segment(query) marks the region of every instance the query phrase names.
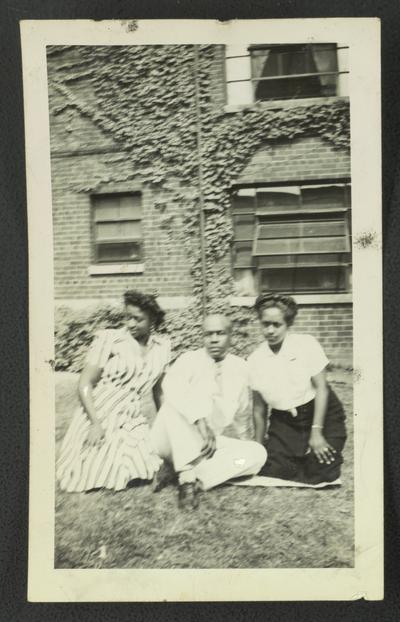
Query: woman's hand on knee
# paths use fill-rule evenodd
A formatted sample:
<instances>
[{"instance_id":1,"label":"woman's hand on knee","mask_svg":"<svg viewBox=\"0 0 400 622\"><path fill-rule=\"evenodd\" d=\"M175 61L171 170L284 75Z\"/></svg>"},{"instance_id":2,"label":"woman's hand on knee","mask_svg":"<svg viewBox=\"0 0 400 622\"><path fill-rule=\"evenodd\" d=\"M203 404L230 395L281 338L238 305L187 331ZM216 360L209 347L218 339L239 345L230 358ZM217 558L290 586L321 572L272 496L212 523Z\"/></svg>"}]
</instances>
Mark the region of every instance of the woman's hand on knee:
<instances>
[{"instance_id":1,"label":"woman's hand on knee","mask_svg":"<svg viewBox=\"0 0 400 622\"><path fill-rule=\"evenodd\" d=\"M99 422L92 422L88 432L88 435L86 441L87 446L91 447L100 445L104 439L104 430Z\"/></svg>"},{"instance_id":2,"label":"woman's hand on knee","mask_svg":"<svg viewBox=\"0 0 400 622\"><path fill-rule=\"evenodd\" d=\"M335 459L336 450L328 443L322 433L318 430L313 430L310 437L309 442L309 447L313 452L317 459L321 464L331 464Z\"/></svg>"}]
</instances>

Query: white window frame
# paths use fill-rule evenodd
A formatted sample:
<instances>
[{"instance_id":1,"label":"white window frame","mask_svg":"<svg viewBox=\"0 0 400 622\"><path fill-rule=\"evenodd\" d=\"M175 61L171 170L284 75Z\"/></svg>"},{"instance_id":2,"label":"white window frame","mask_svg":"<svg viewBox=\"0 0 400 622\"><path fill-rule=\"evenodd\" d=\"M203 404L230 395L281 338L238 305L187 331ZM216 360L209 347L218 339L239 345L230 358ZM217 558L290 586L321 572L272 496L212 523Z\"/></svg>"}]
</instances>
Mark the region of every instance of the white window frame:
<instances>
[{"instance_id":1,"label":"white window frame","mask_svg":"<svg viewBox=\"0 0 400 622\"><path fill-rule=\"evenodd\" d=\"M233 112L241 108L252 106L256 104L265 107L287 106L294 105L307 104L345 97L347 98L349 94L348 78L349 74L349 48L346 44L337 43L337 55L338 73L337 92L336 96L299 99L260 101L256 101L254 97L254 91L252 77L250 46L257 45L252 42L241 45L227 45L225 48L225 63L226 91L227 103L225 107L225 112Z\"/></svg>"}]
</instances>

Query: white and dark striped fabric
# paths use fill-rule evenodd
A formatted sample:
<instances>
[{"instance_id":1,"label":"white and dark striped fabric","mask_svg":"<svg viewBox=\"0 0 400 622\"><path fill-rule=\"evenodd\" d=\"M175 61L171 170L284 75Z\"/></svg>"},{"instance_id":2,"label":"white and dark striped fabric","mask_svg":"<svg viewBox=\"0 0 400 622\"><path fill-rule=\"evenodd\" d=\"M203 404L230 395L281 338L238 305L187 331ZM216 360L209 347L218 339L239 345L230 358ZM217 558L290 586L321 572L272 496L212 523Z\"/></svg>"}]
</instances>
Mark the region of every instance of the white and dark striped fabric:
<instances>
[{"instance_id":1,"label":"white and dark striped fabric","mask_svg":"<svg viewBox=\"0 0 400 622\"><path fill-rule=\"evenodd\" d=\"M57 477L61 489L70 492L79 492L102 487L115 490L122 490L131 479L151 480L160 463L160 459L152 450L149 440L149 425L141 410L141 397L149 392L168 366L170 359L170 343L167 338L151 334L148 344L148 349L144 357L139 345L127 330L127 328L102 330L96 335L87 358L87 363L95 365L102 369L101 379L92 392L97 415L105 431L105 439L99 447L88 447L86 443L90 422L82 407L76 411L62 444L57 464Z\"/></svg>"}]
</instances>

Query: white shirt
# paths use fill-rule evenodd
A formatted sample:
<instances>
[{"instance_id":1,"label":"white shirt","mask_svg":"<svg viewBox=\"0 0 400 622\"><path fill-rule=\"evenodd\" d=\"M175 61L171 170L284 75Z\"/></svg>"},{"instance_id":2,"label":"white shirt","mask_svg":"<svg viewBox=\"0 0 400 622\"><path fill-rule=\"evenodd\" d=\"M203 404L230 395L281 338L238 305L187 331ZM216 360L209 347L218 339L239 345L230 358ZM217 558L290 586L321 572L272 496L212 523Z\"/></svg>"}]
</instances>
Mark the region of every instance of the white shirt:
<instances>
[{"instance_id":1,"label":"white shirt","mask_svg":"<svg viewBox=\"0 0 400 622\"><path fill-rule=\"evenodd\" d=\"M248 358L251 388L260 393L264 400L273 408L280 410L288 410L306 403L315 398L315 390L310 379L322 371L329 362L320 344L313 336L288 333L285 338L279 351L275 353L271 350L267 342L263 342Z\"/></svg>"},{"instance_id":2,"label":"white shirt","mask_svg":"<svg viewBox=\"0 0 400 622\"><path fill-rule=\"evenodd\" d=\"M231 424L236 414L244 413L249 407L251 398L249 383L248 369L246 361L233 354L227 354L221 362L216 363L203 347L202 349L186 352L179 357L168 371L163 382L163 388L165 403L178 411L192 424L200 418L206 418L216 434L220 434L224 428Z\"/></svg>"}]
</instances>

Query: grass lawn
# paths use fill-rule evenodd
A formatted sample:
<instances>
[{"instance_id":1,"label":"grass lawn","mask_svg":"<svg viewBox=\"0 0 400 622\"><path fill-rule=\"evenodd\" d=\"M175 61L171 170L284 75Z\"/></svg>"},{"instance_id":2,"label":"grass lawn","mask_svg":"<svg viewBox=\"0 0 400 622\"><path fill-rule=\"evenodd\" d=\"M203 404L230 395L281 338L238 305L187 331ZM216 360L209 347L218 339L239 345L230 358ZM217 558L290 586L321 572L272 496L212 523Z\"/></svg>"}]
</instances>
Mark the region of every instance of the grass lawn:
<instances>
[{"instance_id":1,"label":"grass lawn","mask_svg":"<svg viewBox=\"0 0 400 622\"><path fill-rule=\"evenodd\" d=\"M352 374L344 372L333 372L330 381L345 405L349 437L344 453L345 463L342 470L342 487L322 490L278 488L254 488L222 486L201 495L199 508L196 512L178 510L176 502L176 490L170 486L157 494L153 494L149 485L139 485L121 492L102 491L70 494L56 490L56 516L55 568L289 568L352 567L354 552L352 396ZM56 376L56 431L58 443L63 436L77 402L76 391L77 375L58 372Z\"/></svg>"}]
</instances>

